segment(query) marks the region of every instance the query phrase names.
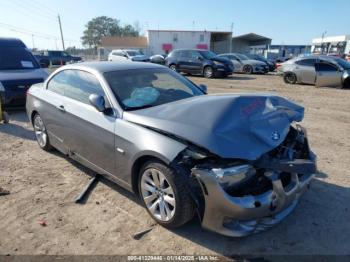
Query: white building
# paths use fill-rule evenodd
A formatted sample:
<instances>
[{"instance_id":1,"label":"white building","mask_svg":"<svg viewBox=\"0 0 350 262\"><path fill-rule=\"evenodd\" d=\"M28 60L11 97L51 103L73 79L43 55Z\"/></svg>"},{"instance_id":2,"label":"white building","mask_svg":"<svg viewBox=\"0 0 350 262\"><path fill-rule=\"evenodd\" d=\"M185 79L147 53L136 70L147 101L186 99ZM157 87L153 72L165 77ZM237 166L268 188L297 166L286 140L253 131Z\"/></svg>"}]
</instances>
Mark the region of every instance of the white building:
<instances>
[{"instance_id":1,"label":"white building","mask_svg":"<svg viewBox=\"0 0 350 262\"><path fill-rule=\"evenodd\" d=\"M168 53L175 49L185 48L210 50L219 53L229 52L230 48L230 44L232 36L231 32L200 31L167 30L148 30L147 34L148 42L148 46L150 54L163 54Z\"/></svg>"},{"instance_id":2,"label":"white building","mask_svg":"<svg viewBox=\"0 0 350 262\"><path fill-rule=\"evenodd\" d=\"M342 35L340 36L333 36L321 38L316 38L312 40L312 43L311 52L317 54L335 54L339 55L348 54L350 53L350 35Z\"/></svg>"}]
</instances>

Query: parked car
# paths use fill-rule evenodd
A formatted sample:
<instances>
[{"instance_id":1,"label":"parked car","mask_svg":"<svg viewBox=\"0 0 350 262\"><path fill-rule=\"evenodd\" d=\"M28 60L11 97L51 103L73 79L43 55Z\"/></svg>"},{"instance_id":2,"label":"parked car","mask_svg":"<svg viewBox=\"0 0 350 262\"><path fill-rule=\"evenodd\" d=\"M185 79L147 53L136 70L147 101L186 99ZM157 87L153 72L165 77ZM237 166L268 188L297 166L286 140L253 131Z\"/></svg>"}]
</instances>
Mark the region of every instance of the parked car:
<instances>
[{"instance_id":1,"label":"parked car","mask_svg":"<svg viewBox=\"0 0 350 262\"><path fill-rule=\"evenodd\" d=\"M82 61L82 58L77 56L73 56L64 51L49 50L45 51L44 51L39 54L35 54L36 58L43 67L47 67L50 65L64 65L68 63L73 63L77 62Z\"/></svg>"},{"instance_id":2,"label":"parked car","mask_svg":"<svg viewBox=\"0 0 350 262\"><path fill-rule=\"evenodd\" d=\"M350 61L350 54L347 54L345 57L345 61L346 59L349 63Z\"/></svg>"},{"instance_id":3,"label":"parked car","mask_svg":"<svg viewBox=\"0 0 350 262\"><path fill-rule=\"evenodd\" d=\"M261 73L265 74L269 71L269 67L263 62L249 58L245 55L237 53L228 53L224 54L220 54L219 57L224 57L231 60L234 66L234 72L237 73L244 73L248 74L257 73Z\"/></svg>"},{"instance_id":4,"label":"parked car","mask_svg":"<svg viewBox=\"0 0 350 262\"><path fill-rule=\"evenodd\" d=\"M269 71L271 72L275 71L276 67L276 65L273 61L266 58L260 55L256 54L246 54L247 57L251 59L263 62L268 65Z\"/></svg>"},{"instance_id":5,"label":"parked car","mask_svg":"<svg viewBox=\"0 0 350 262\"><path fill-rule=\"evenodd\" d=\"M28 117L33 125L39 146L45 150L56 149L140 196L145 208L154 220L165 227L173 228L183 225L197 215L205 228L230 236L242 236L266 230L283 219L293 210L301 195L307 188L316 170L315 156L310 150L305 130L292 122L303 120L304 108L282 97L256 94L206 95L205 86L197 86L186 78L164 66L148 63L126 63L92 62L65 66L55 71L44 83L35 85L28 90L27 107Z\"/></svg>"},{"instance_id":6,"label":"parked car","mask_svg":"<svg viewBox=\"0 0 350 262\"><path fill-rule=\"evenodd\" d=\"M153 63L164 65L165 65L165 58L168 56L165 54L157 54L150 57L150 62Z\"/></svg>"},{"instance_id":7,"label":"parked car","mask_svg":"<svg viewBox=\"0 0 350 262\"><path fill-rule=\"evenodd\" d=\"M108 61L120 61L118 62L127 61L148 62L150 61L149 57L143 54L141 51L137 50L124 50L121 49L117 50L113 50L108 56Z\"/></svg>"},{"instance_id":8,"label":"parked car","mask_svg":"<svg viewBox=\"0 0 350 262\"><path fill-rule=\"evenodd\" d=\"M48 75L47 71L41 68L39 64L32 54L21 40L12 38L0 38L0 98L3 106L7 107L12 106L20 106L25 104L26 94L27 91L32 84L43 82Z\"/></svg>"},{"instance_id":9,"label":"parked car","mask_svg":"<svg viewBox=\"0 0 350 262\"><path fill-rule=\"evenodd\" d=\"M326 86L349 87L349 83L350 63L343 59L337 57L327 56L319 56L311 55L313 56L300 57L292 59L282 64L279 70L282 72L284 81L289 84L293 84L297 83L308 84L319 86Z\"/></svg>"},{"instance_id":10,"label":"parked car","mask_svg":"<svg viewBox=\"0 0 350 262\"><path fill-rule=\"evenodd\" d=\"M195 74L202 75L207 78L221 76L225 77L233 73L234 67L231 61L225 58L217 56L215 53L207 50L193 49L178 49L173 51L169 54L165 60L165 63L171 70L191 74Z\"/></svg>"}]
</instances>

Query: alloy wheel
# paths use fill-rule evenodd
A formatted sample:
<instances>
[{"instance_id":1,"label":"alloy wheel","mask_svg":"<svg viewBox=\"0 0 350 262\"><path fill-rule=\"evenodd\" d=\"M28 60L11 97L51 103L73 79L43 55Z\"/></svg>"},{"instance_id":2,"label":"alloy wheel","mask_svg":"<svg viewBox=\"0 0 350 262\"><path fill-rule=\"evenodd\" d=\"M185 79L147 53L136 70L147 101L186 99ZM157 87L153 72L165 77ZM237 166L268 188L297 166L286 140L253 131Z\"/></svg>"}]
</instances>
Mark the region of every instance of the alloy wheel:
<instances>
[{"instance_id":1,"label":"alloy wheel","mask_svg":"<svg viewBox=\"0 0 350 262\"><path fill-rule=\"evenodd\" d=\"M204 71L204 76L207 78L211 78L213 75L213 69L209 66L205 68Z\"/></svg>"},{"instance_id":2,"label":"alloy wheel","mask_svg":"<svg viewBox=\"0 0 350 262\"><path fill-rule=\"evenodd\" d=\"M145 170L141 178L141 193L145 204L149 212L157 219L163 222L170 221L173 217L175 213L176 205L174 190L165 176L162 172L154 168L150 168Z\"/></svg>"},{"instance_id":3,"label":"alloy wheel","mask_svg":"<svg viewBox=\"0 0 350 262\"><path fill-rule=\"evenodd\" d=\"M174 71L178 71L176 69L176 65L171 65L169 68Z\"/></svg>"},{"instance_id":4,"label":"alloy wheel","mask_svg":"<svg viewBox=\"0 0 350 262\"><path fill-rule=\"evenodd\" d=\"M45 126L40 116L36 116L34 120L34 129L37 141L38 141L38 143L41 147L45 147L45 146L47 142L47 135Z\"/></svg>"}]
</instances>

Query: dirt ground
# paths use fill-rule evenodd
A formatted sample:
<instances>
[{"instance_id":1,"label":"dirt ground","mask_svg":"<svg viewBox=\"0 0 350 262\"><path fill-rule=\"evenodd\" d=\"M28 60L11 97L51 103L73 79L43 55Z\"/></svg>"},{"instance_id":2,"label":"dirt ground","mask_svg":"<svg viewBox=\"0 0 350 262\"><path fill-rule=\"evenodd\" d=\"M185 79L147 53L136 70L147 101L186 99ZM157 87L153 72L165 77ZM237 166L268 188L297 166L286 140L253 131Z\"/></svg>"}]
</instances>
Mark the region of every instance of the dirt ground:
<instances>
[{"instance_id":1,"label":"dirt ground","mask_svg":"<svg viewBox=\"0 0 350 262\"><path fill-rule=\"evenodd\" d=\"M83 205L75 204L74 199L81 191L89 180L91 172L56 152L47 153L39 149L32 130L24 111L11 112L11 123L7 125L0 125L0 186L10 191L10 195L0 196L0 254L102 254L106 255L119 254L140 254L144 255L169 254L198 254L238 255L251 254L259 255L288 254L350 254L350 188L350 90L327 88L318 89L312 86L300 85L285 85L280 77L271 75L237 75L227 79L205 79L198 77L190 77L194 82L207 84L210 93L253 92L270 92L292 99L306 108L303 125L307 128L312 148L318 156L318 165L320 172L294 212L280 224L266 232L243 238L228 238L202 229L198 221L194 220L180 229L170 231L157 225L139 240L132 239L133 234L146 229L154 224L136 197L119 187L107 181L100 182ZM46 226L40 225L41 220L46 221Z\"/></svg>"}]
</instances>

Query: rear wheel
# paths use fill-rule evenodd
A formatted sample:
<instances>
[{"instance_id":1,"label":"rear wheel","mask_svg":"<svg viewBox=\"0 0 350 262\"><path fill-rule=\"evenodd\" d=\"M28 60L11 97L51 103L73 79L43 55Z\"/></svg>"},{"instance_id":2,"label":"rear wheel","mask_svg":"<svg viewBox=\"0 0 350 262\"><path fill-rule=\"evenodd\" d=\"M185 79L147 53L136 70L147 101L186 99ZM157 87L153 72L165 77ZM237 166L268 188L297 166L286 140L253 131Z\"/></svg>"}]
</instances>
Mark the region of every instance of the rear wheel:
<instances>
[{"instance_id":1,"label":"rear wheel","mask_svg":"<svg viewBox=\"0 0 350 262\"><path fill-rule=\"evenodd\" d=\"M252 74L253 73L253 69L252 66L248 65L246 65L245 67L244 65L243 72L246 74Z\"/></svg>"},{"instance_id":2,"label":"rear wheel","mask_svg":"<svg viewBox=\"0 0 350 262\"><path fill-rule=\"evenodd\" d=\"M170 228L178 227L186 223L191 220L194 214L194 204L186 185L184 176L176 173L176 172L162 163L157 161L150 161L145 164L141 170L139 178L139 190L141 198L148 212L155 221L161 225Z\"/></svg>"},{"instance_id":3,"label":"rear wheel","mask_svg":"<svg viewBox=\"0 0 350 262\"><path fill-rule=\"evenodd\" d=\"M284 82L288 84L295 84L297 80L297 78L295 74L293 73L289 73L291 72L287 73L284 76Z\"/></svg>"},{"instance_id":4,"label":"rear wheel","mask_svg":"<svg viewBox=\"0 0 350 262\"><path fill-rule=\"evenodd\" d=\"M38 114L36 114L33 119L33 123L36 139L41 149L48 151L52 149L52 147L49 141L49 137L48 137L46 128L42 119L40 115Z\"/></svg>"},{"instance_id":5,"label":"rear wheel","mask_svg":"<svg viewBox=\"0 0 350 262\"><path fill-rule=\"evenodd\" d=\"M210 66L206 66L203 71L203 74L205 78L212 78L214 76L214 72L212 67Z\"/></svg>"}]
</instances>

